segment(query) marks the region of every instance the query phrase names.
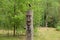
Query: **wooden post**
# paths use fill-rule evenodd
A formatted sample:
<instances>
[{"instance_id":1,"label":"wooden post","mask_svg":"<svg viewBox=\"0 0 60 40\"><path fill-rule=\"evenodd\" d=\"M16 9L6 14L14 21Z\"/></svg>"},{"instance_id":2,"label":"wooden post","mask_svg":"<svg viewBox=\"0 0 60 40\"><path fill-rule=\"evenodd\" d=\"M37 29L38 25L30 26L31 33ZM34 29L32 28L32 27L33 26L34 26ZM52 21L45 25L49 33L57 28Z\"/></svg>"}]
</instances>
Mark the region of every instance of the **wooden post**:
<instances>
[{"instance_id":1,"label":"wooden post","mask_svg":"<svg viewBox=\"0 0 60 40\"><path fill-rule=\"evenodd\" d=\"M31 9L30 8L27 12L26 17L26 40L33 40L33 13Z\"/></svg>"}]
</instances>

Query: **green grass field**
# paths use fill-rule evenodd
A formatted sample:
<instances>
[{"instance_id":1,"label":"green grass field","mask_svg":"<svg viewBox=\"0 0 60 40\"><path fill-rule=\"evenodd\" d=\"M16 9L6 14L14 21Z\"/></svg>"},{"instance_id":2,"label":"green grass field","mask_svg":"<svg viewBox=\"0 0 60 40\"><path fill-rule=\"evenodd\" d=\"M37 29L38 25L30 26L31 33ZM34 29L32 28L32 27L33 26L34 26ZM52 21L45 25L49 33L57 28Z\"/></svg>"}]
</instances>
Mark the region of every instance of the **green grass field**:
<instances>
[{"instance_id":1,"label":"green grass field","mask_svg":"<svg viewBox=\"0 0 60 40\"><path fill-rule=\"evenodd\" d=\"M36 32L34 34L34 40L60 40L60 31L56 31L56 29L54 28L37 28ZM26 37L24 36L15 36L17 37L9 36L10 37L6 36L1 36L0 34L0 40L26 40Z\"/></svg>"}]
</instances>

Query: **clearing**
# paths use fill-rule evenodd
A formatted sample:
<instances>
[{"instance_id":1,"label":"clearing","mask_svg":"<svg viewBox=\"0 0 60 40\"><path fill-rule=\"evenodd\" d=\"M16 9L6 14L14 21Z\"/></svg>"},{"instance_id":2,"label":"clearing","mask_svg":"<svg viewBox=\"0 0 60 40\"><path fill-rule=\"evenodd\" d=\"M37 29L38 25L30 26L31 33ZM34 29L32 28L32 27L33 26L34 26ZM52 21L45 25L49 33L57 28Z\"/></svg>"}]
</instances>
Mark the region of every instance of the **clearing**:
<instances>
[{"instance_id":1,"label":"clearing","mask_svg":"<svg viewBox=\"0 0 60 40\"><path fill-rule=\"evenodd\" d=\"M56 31L56 29L54 28L40 27L38 27L37 29L36 27L36 32L34 32L34 40L60 40L60 31ZM26 37L24 36L15 36L17 37L9 36L10 37L6 36L1 36L1 34L5 34L9 31L4 30L6 31L0 30L0 40L25 40ZM10 30L9 34L10 32L14 32ZM4 32L6 33L3 33Z\"/></svg>"}]
</instances>

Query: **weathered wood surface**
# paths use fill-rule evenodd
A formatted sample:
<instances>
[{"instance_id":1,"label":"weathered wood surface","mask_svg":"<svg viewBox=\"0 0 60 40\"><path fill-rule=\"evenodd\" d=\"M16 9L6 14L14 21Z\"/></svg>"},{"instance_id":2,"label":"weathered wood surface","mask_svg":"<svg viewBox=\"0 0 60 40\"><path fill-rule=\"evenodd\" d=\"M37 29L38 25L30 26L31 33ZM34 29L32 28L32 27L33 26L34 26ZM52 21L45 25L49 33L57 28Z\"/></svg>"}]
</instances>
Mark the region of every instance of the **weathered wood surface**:
<instances>
[{"instance_id":1,"label":"weathered wood surface","mask_svg":"<svg viewBox=\"0 0 60 40\"><path fill-rule=\"evenodd\" d=\"M27 12L26 17L26 40L33 40L33 12L30 8Z\"/></svg>"}]
</instances>

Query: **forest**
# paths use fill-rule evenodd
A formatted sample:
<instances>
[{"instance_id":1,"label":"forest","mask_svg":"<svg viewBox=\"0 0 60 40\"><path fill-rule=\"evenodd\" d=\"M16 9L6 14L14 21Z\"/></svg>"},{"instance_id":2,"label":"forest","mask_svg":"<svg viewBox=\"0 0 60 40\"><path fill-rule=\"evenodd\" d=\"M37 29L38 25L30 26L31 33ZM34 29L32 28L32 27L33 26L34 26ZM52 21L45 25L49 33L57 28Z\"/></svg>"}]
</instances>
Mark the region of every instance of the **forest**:
<instances>
[{"instance_id":1,"label":"forest","mask_svg":"<svg viewBox=\"0 0 60 40\"><path fill-rule=\"evenodd\" d=\"M34 30L31 31L33 31L32 35L33 33L33 39L30 40L60 40L60 0L0 0L0 38L1 36L0 40L29 40L27 39L26 38L26 31L29 31L27 30L26 29L26 15L28 10L29 12L29 9L32 10L31 14L32 12L34 13L30 15L33 15L32 21L33 19L32 23L33 21L33 24L30 24L34 26L30 28Z\"/></svg>"}]
</instances>

